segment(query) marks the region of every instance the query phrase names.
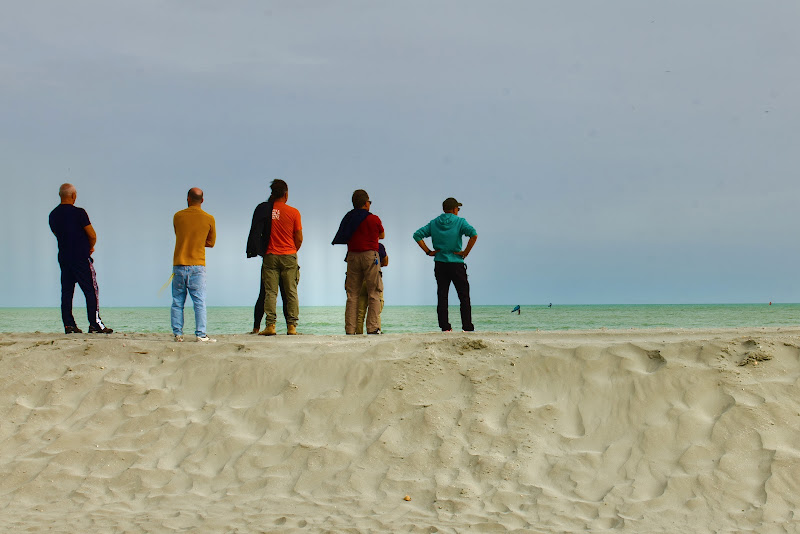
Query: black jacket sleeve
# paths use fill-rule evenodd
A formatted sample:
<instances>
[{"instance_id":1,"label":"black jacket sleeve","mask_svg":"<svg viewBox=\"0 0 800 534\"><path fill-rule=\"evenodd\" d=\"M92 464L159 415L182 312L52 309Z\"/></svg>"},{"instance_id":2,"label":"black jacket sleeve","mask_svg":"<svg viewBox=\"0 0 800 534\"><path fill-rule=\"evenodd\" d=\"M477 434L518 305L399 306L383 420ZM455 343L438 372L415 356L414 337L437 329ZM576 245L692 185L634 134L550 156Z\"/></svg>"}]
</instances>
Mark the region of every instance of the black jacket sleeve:
<instances>
[{"instance_id":1,"label":"black jacket sleeve","mask_svg":"<svg viewBox=\"0 0 800 534\"><path fill-rule=\"evenodd\" d=\"M246 250L247 258L251 258L257 256L262 256L266 253L269 243L271 228L271 215L273 204L272 202L263 202L256 207L254 211L247 243Z\"/></svg>"}]
</instances>

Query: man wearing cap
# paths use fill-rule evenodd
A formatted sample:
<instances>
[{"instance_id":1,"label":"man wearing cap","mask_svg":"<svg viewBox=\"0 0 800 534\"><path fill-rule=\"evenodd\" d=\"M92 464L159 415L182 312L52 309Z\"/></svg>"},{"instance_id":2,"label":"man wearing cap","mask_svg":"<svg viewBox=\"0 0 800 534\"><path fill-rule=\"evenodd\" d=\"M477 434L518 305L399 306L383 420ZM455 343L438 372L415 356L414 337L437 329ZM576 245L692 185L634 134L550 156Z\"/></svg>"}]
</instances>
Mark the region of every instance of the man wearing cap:
<instances>
[{"instance_id":1,"label":"man wearing cap","mask_svg":"<svg viewBox=\"0 0 800 534\"><path fill-rule=\"evenodd\" d=\"M448 316L448 295L451 281L459 296L462 327L463 331L474 331L474 326L472 322L468 280L465 260L477 240L477 232L465 219L458 216L461 205L455 198L449 197L443 203L443 213L415 232L412 237L428 256L434 256L434 271L437 284L437 311L439 326L442 331L452 331ZM431 237L433 250L429 249L424 241L425 237ZM462 236L469 237L466 248L462 251Z\"/></svg>"}]
</instances>

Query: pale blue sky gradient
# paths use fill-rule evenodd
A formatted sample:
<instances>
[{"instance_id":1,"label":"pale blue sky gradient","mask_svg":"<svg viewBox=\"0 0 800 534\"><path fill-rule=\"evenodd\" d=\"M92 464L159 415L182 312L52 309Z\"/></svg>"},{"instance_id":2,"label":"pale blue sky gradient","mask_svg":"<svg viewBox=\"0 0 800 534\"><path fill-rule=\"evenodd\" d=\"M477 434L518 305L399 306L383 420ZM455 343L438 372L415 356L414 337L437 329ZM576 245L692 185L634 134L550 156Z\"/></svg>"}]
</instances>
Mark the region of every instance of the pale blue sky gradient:
<instances>
[{"instance_id":1,"label":"pale blue sky gradient","mask_svg":"<svg viewBox=\"0 0 800 534\"><path fill-rule=\"evenodd\" d=\"M344 247L329 244L355 188L366 188L385 226L390 263L384 274L388 305L435 304L433 266L411 239L412 232L440 213L442 199L452 195L464 203L462 214L480 233L468 262L474 304L800 302L799 264L800 74L800 3L792 1L560 1L262 2L53 0L4 2L0 26L0 172L4 194L0 306L58 306L60 289L55 240L46 224L61 182L73 182L99 236L95 255L102 306L169 305L169 296L156 294L171 272L173 213L185 207L186 190L195 185L205 190L205 209L217 218L218 245L208 252L208 300L211 305L251 305L257 294L260 263L245 258L244 249L253 207L266 198L269 180L282 177L290 186L290 203L302 212L305 238L301 255L300 305L343 305Z\"/></svg>"}]
</instances>

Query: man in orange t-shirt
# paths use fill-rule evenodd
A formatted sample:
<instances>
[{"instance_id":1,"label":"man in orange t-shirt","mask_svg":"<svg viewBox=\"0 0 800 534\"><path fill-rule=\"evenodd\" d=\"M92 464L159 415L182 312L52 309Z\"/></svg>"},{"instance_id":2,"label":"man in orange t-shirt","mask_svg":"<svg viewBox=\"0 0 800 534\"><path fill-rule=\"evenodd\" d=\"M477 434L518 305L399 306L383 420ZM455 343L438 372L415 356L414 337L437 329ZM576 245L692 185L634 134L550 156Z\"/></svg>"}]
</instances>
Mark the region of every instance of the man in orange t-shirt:
<instances>
[{"instance_id":1,"label":"man in orange t-shirt","mask_svg":"<svg viewBox=\"0 0 800 534\"><path fill-rule=\"evenodd\" d=\"M276 307L279 285L283 285L286 311L287 335L295 335L299 312L299 303L297 291L297 285L299 281L299 266L297 260L297 252L301 247L303 239L300 211L288 205L288 186L284 180L276 179L271 182L271 195L269 201L273 202L272 221L269 244L263 259L262 269L265 291L264 307L266 316L266 327L259 335L276 335Z\"/></svg>"}]
</instances>

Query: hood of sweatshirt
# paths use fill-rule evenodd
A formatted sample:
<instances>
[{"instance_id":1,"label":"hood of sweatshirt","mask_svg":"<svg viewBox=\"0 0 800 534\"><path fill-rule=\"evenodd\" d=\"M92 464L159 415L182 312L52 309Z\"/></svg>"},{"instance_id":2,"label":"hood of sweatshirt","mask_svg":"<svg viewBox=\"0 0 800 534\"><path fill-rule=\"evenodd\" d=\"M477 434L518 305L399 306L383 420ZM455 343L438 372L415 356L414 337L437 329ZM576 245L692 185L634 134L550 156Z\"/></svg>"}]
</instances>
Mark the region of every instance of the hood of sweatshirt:
<instances>
[{"instance_id":1,"label":"hood of sweatshirt","mask_svg":"<svg viewBox=\"0 0 800 534\"><path fill-rule=\"evenodd\" d=\"M443 213L434 220L434 224L442 231L446 231L452 229L457 223L459 217L454 214L450 213Z\"/></svg>"}]
</instances>

